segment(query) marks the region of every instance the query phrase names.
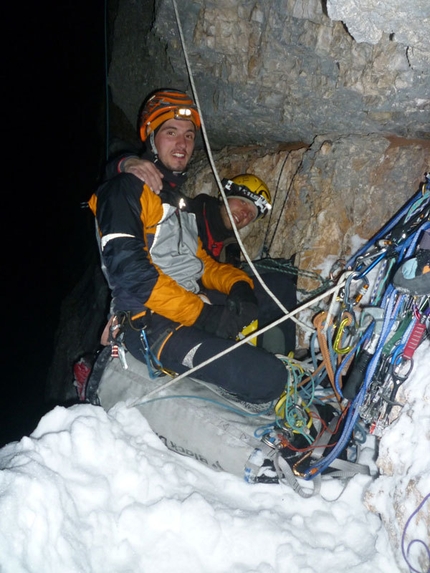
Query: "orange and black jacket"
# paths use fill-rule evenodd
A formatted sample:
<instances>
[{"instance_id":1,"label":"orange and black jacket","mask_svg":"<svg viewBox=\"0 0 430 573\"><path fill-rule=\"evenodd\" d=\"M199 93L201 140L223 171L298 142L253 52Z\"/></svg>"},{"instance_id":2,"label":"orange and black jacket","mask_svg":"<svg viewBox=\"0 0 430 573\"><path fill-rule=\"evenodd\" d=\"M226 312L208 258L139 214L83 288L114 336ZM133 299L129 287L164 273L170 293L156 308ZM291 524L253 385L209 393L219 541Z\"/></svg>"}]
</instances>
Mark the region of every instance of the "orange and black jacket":
<instances>
[{"instance_id":1,"label":"orange and black jacket","mask_svg":"<svg viewBox=\"0 0 430 573\"><path fill-rule=\"evenodd\" d=\"M163 191L157 196L139 179L132 174L120 173L102 184L88 202L96 218L103 268L112 293L112 311L130 311L133 317L140 316L148 309L186 326L192 326L200 314L204 304L198 295L201 284L204 289L213 289L228 294L237 281L246 281L253 287L252 279L242 271L229 265L218 263L205 250L197 234L197 226L194 214L189 212L187 200L179 191L183 178L181 174L173 174L158 161L157 166L163 173Z\"/></svg>"}]
</instances>

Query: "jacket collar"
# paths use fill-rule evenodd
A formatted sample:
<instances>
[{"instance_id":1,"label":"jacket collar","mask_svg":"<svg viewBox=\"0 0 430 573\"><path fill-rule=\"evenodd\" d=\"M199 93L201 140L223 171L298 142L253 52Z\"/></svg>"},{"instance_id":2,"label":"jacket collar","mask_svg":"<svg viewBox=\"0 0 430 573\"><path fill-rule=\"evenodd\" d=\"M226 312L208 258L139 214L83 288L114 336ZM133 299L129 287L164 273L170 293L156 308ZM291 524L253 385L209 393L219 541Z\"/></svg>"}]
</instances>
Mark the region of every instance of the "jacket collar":
<instances>
[{"instance_id":1,"label":"jacket collar","mask_svg":"<svg viewBox=\"0 0 430 573\"><path fill-rule=\"evenodd\" d=\"M141 156L142 159L146 159L154 163L159 170L163 175L163 191L167 183L169 189L176 189L178 192L186 180L187 176L187 172L174 172L167 168L161 161L158 156L151 151L145 151Z\"/></svg>"}]
</instances>

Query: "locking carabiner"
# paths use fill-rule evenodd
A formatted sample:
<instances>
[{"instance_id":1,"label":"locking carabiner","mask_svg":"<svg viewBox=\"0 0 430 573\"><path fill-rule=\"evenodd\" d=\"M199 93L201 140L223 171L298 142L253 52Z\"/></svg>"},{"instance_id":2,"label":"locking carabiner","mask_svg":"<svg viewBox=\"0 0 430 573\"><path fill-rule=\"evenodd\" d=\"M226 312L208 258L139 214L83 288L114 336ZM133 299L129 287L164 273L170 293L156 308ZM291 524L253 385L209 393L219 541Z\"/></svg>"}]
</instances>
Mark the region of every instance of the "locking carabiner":
<instances>
[{"instance_id":1,"label":"locking carabiner","mask_svg":"<svg viewBox=\"0 0 430 573\"><path fill-rule=\"evenodd\" d=\"M338 354L342 355L347 354L353 349L353 345L351 345L341 348L341 340L343 336L345 328L349 326L353 323L353 318L352 314L348 312L344 312L345 318L342 319L337 329L337 333L333 342L333 350Z\"/></svg>"}]
</instances>

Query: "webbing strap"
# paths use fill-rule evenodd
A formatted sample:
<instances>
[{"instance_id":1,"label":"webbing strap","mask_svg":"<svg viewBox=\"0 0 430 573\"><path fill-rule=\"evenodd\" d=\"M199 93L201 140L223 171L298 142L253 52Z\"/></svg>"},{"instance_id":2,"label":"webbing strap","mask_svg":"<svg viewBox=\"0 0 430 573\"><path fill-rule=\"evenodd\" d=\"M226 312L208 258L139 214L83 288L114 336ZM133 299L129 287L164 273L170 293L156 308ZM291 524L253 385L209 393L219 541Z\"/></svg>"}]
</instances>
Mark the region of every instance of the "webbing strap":
<instances>
[{"instance_id":1,"label":"webbing strap","mask_svg":"<svg viewBox=\"0 0 430 573\"><path fill-rule=\"evenodd\" d=\"M314 446L318 446L318 448L315 448L312 454L311 458L314 460L319 460L323 456L324 450L324 446L327 446L331 438L333 437L335 429L339 421L339 415L334 415L332 419L329 423L327 428L316 442L314 442Z\"/></svg>"},{"instance_id":2,"label":"webbing strap","mask_svg":"<svg viewBox=\"0 0 430 573\"><path fill-rule=\"evenodd\" d=\"M312 491L308 491L301 487L292 469L286 460L282 456L280 452L278 452L274 459L274 466L278 476L279 482L288 485L303 498L309 498L319 493L321 486L321 477L319 474L313 481L314 487Z\"/></svg>"},{"instance_id":3,"label":"webbing strap","mask_svg":"<svg viewBox=\"0 0 430 573\"><path fill-rule=\"evenodd\" d=\"M358 474L370 475L370 468L366 465L361 464L344 460L337 458L329 465L329 467L340 471L330 473L329 476L332 477L351 477Z\"/></svg>"},{"instance_id":4,"label":"webbing strap","mask_svg":"<svg viewBox=\"0 0 430 573\"><path fill-rule=\"evenodd\" d=\"M108 362L111 358L111 346L105 346L101 351L98 356L95 362L90 376L88 380L85 392L85 397L87 401L93 405L100 406L100 401L98 397L97 391L104 371Z\"/></svg>"}]
</instances>

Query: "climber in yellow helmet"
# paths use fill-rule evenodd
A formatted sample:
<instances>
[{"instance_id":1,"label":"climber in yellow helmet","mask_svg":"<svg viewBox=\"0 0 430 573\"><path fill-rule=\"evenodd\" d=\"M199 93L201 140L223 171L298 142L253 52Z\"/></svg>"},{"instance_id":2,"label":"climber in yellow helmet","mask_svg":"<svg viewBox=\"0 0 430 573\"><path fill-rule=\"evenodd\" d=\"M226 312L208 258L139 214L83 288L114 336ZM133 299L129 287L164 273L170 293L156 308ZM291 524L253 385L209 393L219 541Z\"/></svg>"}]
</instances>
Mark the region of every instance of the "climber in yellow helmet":
<instances>
[{"instance_id":1,"label":"climber in yellow helmet","mask_svg":"<svg viewBox=\"0 0 430 573\"><path fill-rule=\"evenodd\" d=\"M216 197L201 193L189 200L189 208L196 215L199 234L205 248L214 259L239 267L243 266L242 254L223 200L220 193ZM256 175L247 173L235 176L231 179L223 179L222 184L235 225L239 231L251 223L267 216L272 208L272 200L270 192L264 181ZM296 287L296 280L294 276L270 267L259 271L266 286L287 309L291 310L297 306ZM286 355L295 348L295 325L290 319L258 336L258 345L273 353ZM254 278L254 289L259 305L259 316L258 323L260 328L272 323L284 315L277 304L268 294L257 278ZM248 269L247 273L253 276L252 271Z\"/></svg>"}]
</instances>

